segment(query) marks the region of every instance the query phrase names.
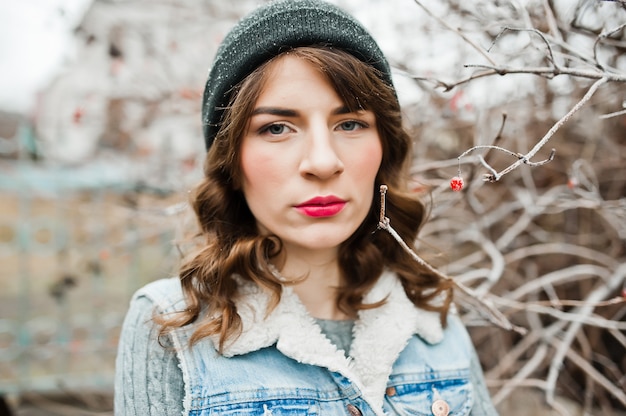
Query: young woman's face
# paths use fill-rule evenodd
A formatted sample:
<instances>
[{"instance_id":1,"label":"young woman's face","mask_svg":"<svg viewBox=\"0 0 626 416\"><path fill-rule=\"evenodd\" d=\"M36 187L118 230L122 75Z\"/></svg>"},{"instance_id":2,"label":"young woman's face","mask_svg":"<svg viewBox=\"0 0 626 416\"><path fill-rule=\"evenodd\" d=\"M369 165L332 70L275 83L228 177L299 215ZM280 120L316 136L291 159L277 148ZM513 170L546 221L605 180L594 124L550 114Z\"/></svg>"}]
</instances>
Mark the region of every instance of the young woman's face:
<instances>
[{"instance_id":1,"label":"young woman's face","mask_svg":"<svg viewBox=\"0 0 626 416\"><path fill-rule=\"evenodd\" d=\"M259 231L263 234L276 234L282 241L287 254L293 251L307 252L323 250L334 250L354 233L366 216L372 204L375 178L382 160L382 148L376 125L375 114L370 111L350 112L329 83L312 64L300 58L287 55L268 65L268 79L256 103L241 145L242 190L248 205L256 220Z\"/></svg>"}]
</instances>

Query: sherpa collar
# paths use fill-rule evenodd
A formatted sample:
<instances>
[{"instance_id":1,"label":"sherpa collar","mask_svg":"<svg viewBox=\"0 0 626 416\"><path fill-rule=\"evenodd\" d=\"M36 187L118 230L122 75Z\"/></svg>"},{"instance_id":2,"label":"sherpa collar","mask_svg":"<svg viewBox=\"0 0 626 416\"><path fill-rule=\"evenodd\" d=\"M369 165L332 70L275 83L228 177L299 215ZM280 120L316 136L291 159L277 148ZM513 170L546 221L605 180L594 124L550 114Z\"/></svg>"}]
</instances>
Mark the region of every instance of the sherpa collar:
<instances>
[{"instance_id":1,"label":"sherpa collar","mask_svg":"<svg viewBox=\"0 0 626 416\"><path fill-rule=\"evenodd\" d=\"M264 313L270 300L269 295L256 286L244 285L241 298L237 302L238 312L242 320L243 330L240 336L224 345L223 355L227 357L245 354L276 344L276 348L285 355L302 363L324 367L331 371L340 373L351 380L361 389L364 398L376 409L382 409L385 387L394 363L412 335L416 334L430 344L442 341L443 333L438 313L416 308L406 295L400 281L394 273L385 272L363 300L367 304L386 299L385 303L378 308L360 311L353 330L353 341L348 359L327 339L292 289L285 286L278 306L268 315Z\"/></svg>"}]
</instances>

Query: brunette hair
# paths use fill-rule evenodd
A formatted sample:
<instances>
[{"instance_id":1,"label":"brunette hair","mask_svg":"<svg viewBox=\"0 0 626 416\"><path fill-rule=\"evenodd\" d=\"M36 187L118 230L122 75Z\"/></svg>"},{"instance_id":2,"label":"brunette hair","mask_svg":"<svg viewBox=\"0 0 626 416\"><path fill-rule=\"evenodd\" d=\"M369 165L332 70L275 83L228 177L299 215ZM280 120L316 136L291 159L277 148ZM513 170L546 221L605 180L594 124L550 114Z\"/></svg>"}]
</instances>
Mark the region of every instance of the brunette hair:
<instances>
[{"instance_id":1,"label":"brunette hair","mask_svg":"<svg viewBox=\"0 0 626 416\"><path fill-rule=\"evenodd\" d=\"M241 322L234 300L238 290L237 278L253 282L271 292L273 308L281 298L282 283L273 273L269 260L281 251L281 242L278 237L258 235L254 217L248 207L241 189L240 148L242 137L268 74L268 66L286 53L309 62L321 71L350 111L369 110L374 113L383 151L381 164L374 185L374 196L369 213L353 235L340 245L339 262L343 280L337 300L338 309L353 316L357 311L378 306L362 303L363 296L374 284L385 268L397 273L409 298L418 307L439 312L444 326L452 295L451 285L415 262L387 232L377 230L379 218L378 190L381 183L388 186L386 212L398 234L407 242L414 242L426 215L424 205L406 190L406 175L411 155L411 139L403 127L400 107L393 87L383 80L378 70L342 50L321 45L291 49L262 64L232 90L229 106L225 110L220 128L205 161L204 177L192 195L191 202L199 223L203 247L183 264L179 272L188 307L176 315L159 317L162 333L197 321L197 326L190 340L191 345L206 336L219 335L219 351L223 350L224 342L241 331Z\"/></svg>"}]
</instances>

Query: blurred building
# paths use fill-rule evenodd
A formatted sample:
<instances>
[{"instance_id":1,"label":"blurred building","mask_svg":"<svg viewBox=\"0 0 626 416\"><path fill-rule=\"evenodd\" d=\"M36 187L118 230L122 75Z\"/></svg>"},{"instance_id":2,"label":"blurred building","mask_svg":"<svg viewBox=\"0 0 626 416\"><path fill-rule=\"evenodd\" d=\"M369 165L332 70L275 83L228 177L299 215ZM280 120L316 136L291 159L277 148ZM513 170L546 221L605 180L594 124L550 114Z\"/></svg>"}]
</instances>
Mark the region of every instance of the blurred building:
<instances>
[{"instance_id":1,"label":"blurred building","mask_svg":"<svg viewBox=\"0 0 626 416\"><path fill-rule=\"evenodd\" d=\"M176 249L178 215L184 205L186 191L199 177L205 152L200 119L200 103L206 75L218 43L240 14L254 6L252 1L225 2L214 0L112 1L94 0L74 32L75 54L50 85L39 94L33 114L0 113L0 260L3 265L0 269L0 396L27 392L111 390L117 339L131 293L146 282L174 273L179 255Z\"/></svg>"}]
</instances>

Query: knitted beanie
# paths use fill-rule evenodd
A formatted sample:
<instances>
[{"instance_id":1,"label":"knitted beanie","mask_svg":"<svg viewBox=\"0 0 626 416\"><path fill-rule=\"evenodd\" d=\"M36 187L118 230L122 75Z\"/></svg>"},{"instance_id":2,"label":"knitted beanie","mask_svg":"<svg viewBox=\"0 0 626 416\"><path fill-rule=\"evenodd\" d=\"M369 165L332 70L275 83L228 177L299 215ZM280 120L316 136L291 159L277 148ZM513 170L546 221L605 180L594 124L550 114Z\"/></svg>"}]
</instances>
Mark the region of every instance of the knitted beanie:
<instances>
[{"instance_id":1,"label":"knitted beanie","mask_svg":"<svg viewBox=\"0 0 626 416\"><path fill-rule=\"evenodd\" d=\"M379 70L384 81L393 87L389 66L382 52L375 41L365 28L352 17L337 7L321 0L281 0L264 5L242 19L227 35L219 47L205 87L202 105L202 117L204 137L207 150L210 148L220 127L224 108L228 105L232 88L244 79L263 63L284 51L296 47L320 44L341 49Z\"/></svg>"}]
</instances>

